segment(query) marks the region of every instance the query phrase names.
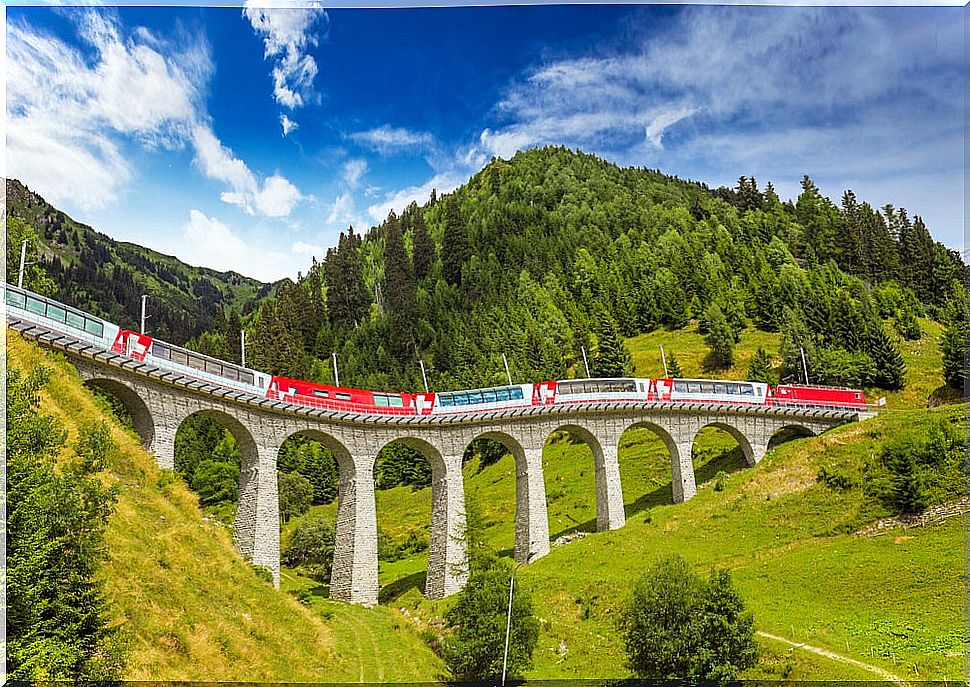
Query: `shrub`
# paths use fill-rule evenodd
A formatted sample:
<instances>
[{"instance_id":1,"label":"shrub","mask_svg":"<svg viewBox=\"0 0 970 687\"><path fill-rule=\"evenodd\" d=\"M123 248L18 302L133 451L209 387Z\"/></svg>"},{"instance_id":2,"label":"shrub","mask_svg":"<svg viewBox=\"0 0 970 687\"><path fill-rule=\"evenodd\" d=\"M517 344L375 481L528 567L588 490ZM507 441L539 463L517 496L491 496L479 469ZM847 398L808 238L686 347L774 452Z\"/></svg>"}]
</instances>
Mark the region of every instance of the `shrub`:
<instances>
[{"instance_id":1,"label":"shrub","mask_svg":"<svg viewBox=\"0 0 970 687\"><path fill-rule=\"evenodd\" d=\"M754 641L753 619L733 585L727 571L714 571L706 582L697 577L681 557L673 556L658 562L637 581L632 596L623 610L620 622L628 657L628 667L640 678L687 678L724 681L736 679L741 671L757 663L757 647Z\"/></svg>"},{"instance_id":2,"label":"shrub","mask_svg":"<svg viewBox=\"0 0 970 687\"><path fill-rule=\"evenodd\" d=\"M296 472L279 474L279 510L284 522L288 522L293 517L298 517L306 513L312 504L313 494L313 486L307 478Z\"/></svg>"},{"instance_id":3,"label":"shrub","mask_svg":"<svg viewBox=\"0 0 970 687\"><path fill-rule=\"evenodd\" d=\"M335 538L335 528L332 522L320 519L308 519L298 525L281 551L281 559L284 565L303 568L311 579L327 584L330 580Z\"/></svg>"},{"instance_id":4,"label":"shrub","mask_svg":"<svg viewBox=\"0 0 970 687\"><path fill-rule=\"evenodd\" d=\"M238 497L238 489L240 473L239 467L233 463L210 460L204 460L197 465L192 476L191 487L199 496L202 504L211 505L236 501Z\"/></svg>"},{"instance_id":5,"label":"shrub","mask_svg":"<svg viewBox=\"0 0 970 687\"><path fill-rule=\"evenodd\" d=\"M497 678L501 676L506 632L510 578L510 567L492 558L490 564L473 567L467 584L459 595L456 603L445 616L452 632L443 645L443 656L453 679L463 681L478 681ZM518 676L532 665L532 655L538 641L539 626L534 614L531 596L523 586L516 585L513 597L507 672L510 677Z\"/></svg>"}]
</instances>

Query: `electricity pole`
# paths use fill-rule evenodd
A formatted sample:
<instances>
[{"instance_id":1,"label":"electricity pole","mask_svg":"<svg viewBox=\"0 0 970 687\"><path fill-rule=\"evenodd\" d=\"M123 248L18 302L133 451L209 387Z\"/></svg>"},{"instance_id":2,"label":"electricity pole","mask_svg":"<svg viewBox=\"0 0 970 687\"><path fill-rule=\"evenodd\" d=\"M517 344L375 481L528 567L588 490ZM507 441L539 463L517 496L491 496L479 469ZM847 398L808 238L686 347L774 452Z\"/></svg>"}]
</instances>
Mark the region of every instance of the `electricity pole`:
<instances>
[{"instance_id":1,"label":"electricity pole","mask_svg":"<svg viewBox=\"0 0 970 687\"><path fill-rule=\"evenodd\" d=\"M518 563L514 568L510 580L510 584L509 599L507 617L507 623L504 654L503 657L503 665L501 686L504 687L506 681L507 663L510 639L511 615L515 574L520 566L526 562L524 561Z\"/></svg>"},{"instance_id":2,"label":"electricity pole","mask_svg":"<svg viewBox=\"0 0 970 687\"><path fill-rule=\"evenodd\" d=\"M665 378L669 378L668 370L665 356L664 349L662 345L660 345L660 350L662 358L664 373Z\"/></svg>"},{"instance_id":3,"label":"electricity pole","mask_svg":"<svg viewBox=\"0 0 970 687\"><path fill-rule=\"evenodd\" d=\"M809 384L809 380L806 360L804 348L800 347L802 363L803 363L803 369L806 386Z\"/></svg>"},{"instance_id":4,"label":"electricity pole","mask_svg":"<svg viewBox=\"0 0 970 687\"><path fill-rule=\"evenodd\" d=\"M590 378L590 373L587 356L585 349L586 348L581 346L581 349L587 378Z\"/></svg>"},{"instance_id":5,"label":"electricity pole","mask_svg":"<svg viewBox=\"0 0 970 687\"><path fill-rule=\"evenodd\" d=\"M20 264L18 278L18 288L23 288L23 280L26 263L26 251L28 240L24 239L22 242L20 260Z\"/></svg>"},{"instance_id":6,"label":"electricity pole","mask_svg":"<svg viewBox=\"0 0 970 687\"><path fill-rule=\"evenodd\" d=\"M333 352L332 355L333 368L334 370L335 386L339 386L339 377L336 352Z\"/></svg>"},{"instance_id":7,"label":"electricity pole","mask_svg":"<svg viewBox=\"0 0 970 687\"><path fill-rule=\"evenodd\" d=\"M505 353L503 351L502 356L503 362L507 375L509 387L513 385L512 380L507 360Z\"/></svg>"},{"instance_id":8,"label":"electricity pole","mask_svg":"<svg viewBox=\"0 0 970 687\"><path fill-rule=\"evenodd\" d=\"M140 333L143 334L145 333L146 325L146 320L150 317L146 313L147 301L148 295L144 293L141 297L141 314Z\"/></svg>"},{"instance_id":9,"label":"electricity pole","mask_svg":"<svg viewBox=\"0 0 970 687\"><path fill-rule=\"evenodd\" d=\"M245 333L245 329L241 329L240 333L241 337L241 366L245 367L246 363L246 348Z\"/></svg>"},{"instance_id":10,"label":"electricity pole","mask_svg":"<svg viewBox=\"0 0 970 687\"><path fill-rule=\"evenodd\" d=\"M427 380L425 367L423 359L419 359L419 363L422 375L425 392L428 393L429 389Z\"/></svg>"}]
</instances>

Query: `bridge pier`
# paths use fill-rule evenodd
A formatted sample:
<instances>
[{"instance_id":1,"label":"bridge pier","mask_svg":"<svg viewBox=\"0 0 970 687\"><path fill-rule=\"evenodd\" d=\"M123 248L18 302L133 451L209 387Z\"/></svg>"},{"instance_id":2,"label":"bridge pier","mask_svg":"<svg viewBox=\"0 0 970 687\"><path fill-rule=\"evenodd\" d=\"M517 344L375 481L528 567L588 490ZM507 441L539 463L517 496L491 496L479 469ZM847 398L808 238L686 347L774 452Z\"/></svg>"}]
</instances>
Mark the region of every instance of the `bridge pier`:
<instances>
[{"instance_id":1,"label":"bridge pier","mask_svg":"<svg viewBox=\"0 0 970 687\"><path fill-rule=\"evenodd\" d=\"M685 502L696 495L697 491L694 471L692 461L692 447L693 441L692 437L678 439L668 446L671 464L673 501L677 503Z\"/></svg>"},{"instance_id":2,"label":"bridge pier","mask_svg":"<svg viewBox=\"0 0 970 687\"><path fill-rule=\"evenodd\" d=\"M548 519L542 459L542 446L515 450L516 468L516 518L514 559L519 562L530 562L546 555L550 550Z\"/></svg>"},{"instance_id":3,"label":"bridge pier","mask_svg":"<svg viewBox=\"0 0 970 687\"><path fill-rule=\"evenodd\" d=\"M272 574L275 587L280 587L280 550L278 482L276 465L279 446L257 445L249 448L245 443L240 443L242 463L240 471L240 487L237 510L233 531L233 539L239 553L253 565L268 569Z\"/></svg>"},{"instance_id":4,"label":"bridge pier","mask_svg":"<svg viewBox=\"0 0 970 687\"><path fill-rule=\"evenodd\" d=\"M461 470L462 464L462 454L442 456L442 461L432 460L432 506L428 564L425 591L426 598L442 599L461 590L467 580L468 572L465 535L466 525L463 478Z\"/></svg>"},{"instance_id":5,"label":"bridge pier","mask_svg":"<svg viewBox=\"0 0 970 687\"><path fill-rule=\"evenodd\" d=\"M376 507L373 472L375 457L365 457L354 455L342 458L338 452L337 456L339 465L338 507L330 591L331 599L369 606L378 604L378 569Z\"/></svg>"},{"instance_id":6,"label":"bridge pier","mask_svg":"<svg viewBox=\"0 0 970 687\"><path fill-rule=\"evenodd\" d=\"M619 438L611 437L594 448L597 524L597 531L607 531L621 528L625 523L625 514L623 502L623 496L618 461L618 446Z\"/></svg>"}]
</instances>

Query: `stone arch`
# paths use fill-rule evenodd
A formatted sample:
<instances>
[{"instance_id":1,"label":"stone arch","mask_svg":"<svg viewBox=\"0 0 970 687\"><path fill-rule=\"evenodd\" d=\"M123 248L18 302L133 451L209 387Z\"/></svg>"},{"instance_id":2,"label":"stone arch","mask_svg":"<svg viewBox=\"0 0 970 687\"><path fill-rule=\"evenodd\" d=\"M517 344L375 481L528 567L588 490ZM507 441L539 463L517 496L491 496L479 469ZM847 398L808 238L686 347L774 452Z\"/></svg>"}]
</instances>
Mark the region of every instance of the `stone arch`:
<instances>
[{"instance_id":1,"label":"stone arch","mask_svg":"<svg viewBox=\"0 0 970 687\"><path fill-rule=\"evenodd\" d=\"M319 442L334 454L338 467L338 502L334 550L330 587L330 599L366 605L376 604L378 599L376 507L373 478L374 456L352 454L345 444L334 435L315 428L304 428L289 434L284 440L297 435L305 436Z\"/></svg>"},{"instance_id":2,"label":"stone arch","mask_svg":"<svg viewBox=\"0 0 970 687\"><path fill-rule=\"evenodd\" d=\"M818 431L809 425L793 421L771 429L771 433L766 443L766 450L795 439L811 437L818 435Z\"/></svg>"},{"instance_id":3,"label":"stone arch","mask_svg":"<svg viewBox=\"0 0 970 687\"><path fill-rule=\"evenodd\" d=\"M709 427L723 431L736 441L741 451L745 464L750 467L757 464L763 456L763 451L758 456L756 449L747 435L737 427L725 421L714 421L706 424L699 428L693 439L695 441L700 432Z\"/></svg>"},{"instance_id":4,"label":"stone arch","mask_svg":"<svg viewBox=\"0 0 970 687\"><path fill-rule=\"evenodd\" d=\"M594 469L596 509L596 531L605 531L622 527L625 522L625 518L617 457L617 447L610 441L605 443L588 428L575 422L568 422L559 425L547 435L546 442L554 433L565 432L586 444L592 453Z\"/></svg>"},{"instance_id":5,"label":"stone arch","mask_svg":"<svg viewBox=\"0 0 970 687\"><path fill-rule=\"evenodd\" d=\"M258 518L259 487L261 482L259 472L260 468L259 453L256 442L251 431L237 418L225 411L212 408L205 408L186 414L177 421L175 436L188 419L195 417L205 417L213 420L230 432L236 442L240 455L239 496L233 531L233 539L238 551L248 560L254 560L257 534L260 525ZM274 517L274 526L279 527ZM275 471L272 481L275 485Z\"/></svg>"},{"instance_id":6,"label":"stone arch","mask_svg":"<svg viewBox=\"0 0 970 687\"><path fill-rule=\"evenodd\" d=\"M671 492L674 503L683 502L696 495L696 487L691 455L692 436L682 432L675 432L653 421L638 419L623 426L616 442L618 448L624 434L630 430L639 429L646 429L659 438L667 450L671 469ZM633 513L646 509L654 502L666 497L659 488L651 494L642 496L628 506Z\"/></svg>"},{"instance_id":7,"label":"stone arch","mask_svg":"<svg viewBox=\"0 0 970 687\"><path fill-rule=\"evenodd\" d=\"M448 455L440 448L423 438L406 435L390 439L381 448L394 443L404 444L419 453L431 465L431 504L428 561L424 593L428 598L437 599L443 598L459 591L468 578L465 536L465 507L462 474L462 455Z\"/></svg>"},{"instance_id":8,"label":"stone arch","mask_svg":"<svg viewBox=\"0 0 970 687\"><path fill-rule=\"evenodd\" d=\"M149 407L139 394L130 386L114 379L94 377L83 382L87 386L108 393L119 400L131 418L134 428L140 439L143 446L150 451L154 448L156 432L155 420Z\"/></svg>"},{"instance_id":9,"label":"stone arch","mask_svg":"<svg viewBox=\"0 0 970 687\"><path fill-rule=\"evenodd\" d=\"M489 439L501 443L512 455L515 461L516 495L516 511L514 557L518 562L528 562L546 555L550 549L547 508L541 456L543 446L525 443L511 434L500 430L489 430L469 436L466 446L478 439Z\"/></svg>"}]
</instances>

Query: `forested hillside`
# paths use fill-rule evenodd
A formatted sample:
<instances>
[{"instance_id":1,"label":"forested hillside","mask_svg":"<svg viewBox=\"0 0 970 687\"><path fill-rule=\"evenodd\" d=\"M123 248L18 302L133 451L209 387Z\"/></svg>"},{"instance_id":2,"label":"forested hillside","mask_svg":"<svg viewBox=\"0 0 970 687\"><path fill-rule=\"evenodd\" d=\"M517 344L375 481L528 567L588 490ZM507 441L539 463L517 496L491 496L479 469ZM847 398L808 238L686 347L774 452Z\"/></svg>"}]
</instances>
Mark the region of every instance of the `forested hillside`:
<instances>
[{"instance_id":1,"label":"forested hillside","mask_svg":"<svg viewBox=\"0 0 970 687\"><path fill-rule=\"evenodd\" d=\"M890 205L877 211L847 191L838 206L823 196L807 176L798 200L783 204L769 183L762 192L754 179L741 178L736 189L711 189L649 170L618 167L591 156L558 147L523 151L507 162L497 158L454 193L408 209L361 236L350 231L297 285L285 285L275 302L267 302L253 321L253 363L272 372L331 381L328 359L336 351L342 383L361 387L416 390L422 386L418 360L424 361L432 388L442 389L504 383L503 352L507 355L513 379L525 381L583 375L582 348L590 354L593 375L623 374L629 367L615 340L663 327L680 329L696 318L712 339L711 372L730 364L713 343L728 350L746 324L782 334L780 378L801 378L798 348L805 347L811 382L901 388L905 374L894 338L919 338L918 316L943 319L945 304L967 272L958 254L933 241L922 220Z\"/></svg>"},{"instance_id":2,"label":"forested hillside","mask_svg":"<svg viewBox=\"0 0 970 687\"><path fill-rule=\"evenodd\" d=\"M200 334L214 322L223 329L227 327L226 319L238 321L238 317L257 307L260 300L273 293L275 287L237 274L190 266L173 257L130 243L116 241L69 217L15 179L6 181L7 233L7 280L16 283L22 239L30 239L28 261L35 262L26 279L25 287L50 294L65 302L123 325L134 326L139 322L142 294L150 294L151 330L168 341L183 342Z\"/></svg>"}]
</instances>

